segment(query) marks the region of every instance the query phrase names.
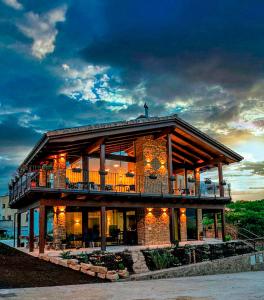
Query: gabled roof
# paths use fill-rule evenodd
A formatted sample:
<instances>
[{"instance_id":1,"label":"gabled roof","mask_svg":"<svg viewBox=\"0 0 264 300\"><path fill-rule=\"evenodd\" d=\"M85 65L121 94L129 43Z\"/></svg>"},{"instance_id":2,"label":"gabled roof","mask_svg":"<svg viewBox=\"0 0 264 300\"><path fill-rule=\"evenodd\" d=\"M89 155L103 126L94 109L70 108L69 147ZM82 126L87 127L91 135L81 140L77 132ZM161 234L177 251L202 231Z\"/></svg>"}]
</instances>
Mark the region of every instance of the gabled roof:
<instances>
[{"instance_id":1,"label":"gabled roof","mask_svg":"<svg viewBox=\"0 0 264 300\"><path fill-rule=\"evenodd\" d=\"M225 163L229 163L241 161L243 157L209 136L183 120L176 115L160 117L139 118L132 120L91 125L69 128L55 130L47 132L36 145L25 159L23 164L27 164L37 159L46 155L59 153L63 151L73 155L85 153L86 149L96 143L105 137L106 152L111 153L127 149L133 145L133 141L138 137L148 134L153 134L157 137L172 133L174 163L178 164L182 163L196 166L204 166L208 161L208 164L214 160L221 159Z\"/></svg>"}]
</instances>

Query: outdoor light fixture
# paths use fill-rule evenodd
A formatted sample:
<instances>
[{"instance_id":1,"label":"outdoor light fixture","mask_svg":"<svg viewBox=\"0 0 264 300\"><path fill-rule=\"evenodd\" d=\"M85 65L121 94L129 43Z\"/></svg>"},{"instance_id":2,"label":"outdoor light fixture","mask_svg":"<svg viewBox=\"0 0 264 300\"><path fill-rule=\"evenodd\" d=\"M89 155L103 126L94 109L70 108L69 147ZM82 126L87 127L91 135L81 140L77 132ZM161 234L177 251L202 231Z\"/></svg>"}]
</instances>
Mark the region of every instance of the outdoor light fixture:
<instances>
[{"instance_id":1,"label":"outdoor light fixture","mask_svg":"<svg viewBox=\"0 0 264 300\"><path fill-rule=\"evenodd\" d=\"M167 212L168 208L161 208L161 209L164 213Z\"/></svg>"},{"instance_id":2,"label":"outdoor light fixture","mask_svg":"<svg viewBox=\"0 0 264 300\"><path fill-rule=\"evenodd\" d=\"M149 213L152 212L153 208L147 208L147 210Z\"/></svg>"}]
</instances>

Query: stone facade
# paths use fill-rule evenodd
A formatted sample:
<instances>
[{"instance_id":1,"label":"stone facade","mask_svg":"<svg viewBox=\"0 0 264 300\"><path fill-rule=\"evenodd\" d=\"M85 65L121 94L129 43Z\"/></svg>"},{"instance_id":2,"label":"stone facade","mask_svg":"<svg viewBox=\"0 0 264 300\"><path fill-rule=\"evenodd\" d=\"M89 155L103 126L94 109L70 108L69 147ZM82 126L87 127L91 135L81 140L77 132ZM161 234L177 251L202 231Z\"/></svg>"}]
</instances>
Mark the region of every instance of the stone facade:
<instances>
[{"instance_id":1,"label":"stone facade","mask_svg":"<svg viewBox=\"0 0 264 300\"><path fill-rule=\"evenodd\" d=\"M156 139L151 135L147 136L141 137L135 141L136 170L137 175L136 180L137 191L141 192L168 193L168 179L167 156L167 152L166 141L160 138ZM154 175L158 178L154 179L149 178L150 173Z\"/></svg>"},{"instance_id":2,"label":"stone facade","mask_svg":"<svg viewBox=\"0 0 264 300\"><path fill-rule=\"evenodd\" d=\"M170 244L170 234L169 215L168 210L157 208L153 209L142 209L138 210L138 221L137 225L138 239L138 245L157 245Z\"/></svg>"},{"instance_id":3,"label":"stone facade","mask_svg":"<svg viewBox=\"0 0 264 300\"><path fill-rule=\"evenodd\" d=\"M54 188L65 188L66 186L66 156L64 155L58 155L54 160L53 166L54 174Z\"/></svg>"},{"instance_id":4,"label":"stone facade","mask_svg":"<svg viewBox=\"0 0 264 300\"><path fill-rule=\"evenodd\" d=\"M64 239L65 241L66 237L66 212L65 214L66 207L64 206L56 206L58 207L54 207L53 227L53 241L55 248L60 248L61 245Z\"/></svg>"}]
</instances>

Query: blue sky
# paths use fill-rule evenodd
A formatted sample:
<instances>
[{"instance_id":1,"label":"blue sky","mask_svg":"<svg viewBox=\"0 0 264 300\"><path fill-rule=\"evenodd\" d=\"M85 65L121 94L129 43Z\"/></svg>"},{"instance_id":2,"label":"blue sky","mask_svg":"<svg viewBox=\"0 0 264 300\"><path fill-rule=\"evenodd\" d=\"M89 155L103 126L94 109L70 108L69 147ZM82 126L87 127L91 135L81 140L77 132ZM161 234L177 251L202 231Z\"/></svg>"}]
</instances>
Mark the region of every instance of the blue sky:
<instances>
[{"instance_id":1,"label":"blue sky","mask_svg":"<svg viewBox=\"0 0 264 300\"><path fill-rule=\"evenodd\" d=\"M165 115L175 113L243 155L245 159L241 164L228 167L225 171L227 179L231 181L235 198L255 199L264 197L264 160L263 156L264 136L264 63L264 5L263 1L194 1L155 1L114 1L110 0L66 1L0 0L0 189L0 193L5 193L9 177L43 132L51 129L133 118L142 113L144 101L148 102L151 115Z\"/></svg>"}]
</instances>

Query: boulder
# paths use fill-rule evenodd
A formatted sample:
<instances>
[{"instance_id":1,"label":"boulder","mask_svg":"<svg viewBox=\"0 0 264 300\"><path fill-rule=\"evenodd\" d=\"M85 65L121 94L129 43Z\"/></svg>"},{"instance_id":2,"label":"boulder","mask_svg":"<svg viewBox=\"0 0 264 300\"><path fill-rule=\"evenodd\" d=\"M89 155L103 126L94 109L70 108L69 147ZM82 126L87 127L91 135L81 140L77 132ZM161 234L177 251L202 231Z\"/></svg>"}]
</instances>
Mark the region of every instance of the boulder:
<instances>
[{"instance_id":1,"label":"boulder","mask_svg":"<svg viewBox=\"0 0 264 300\"><path fill-rule=\"evenodd\" d=\"M91 269L92 264L82 263L80 264L82 269L87 269L85 270Z\"/></svg>"},{"instance_id":2,"label":"boulder","mask_svg":"<svg viewBox=\"0 0 264 300\"><path fill-rule=\"evenodd\" d=\"M117 281L119 278L119 276L117 272L115 271L108 271L106 274L105 278L111 281Z\"/></svg>"},{"instance_id":3,"label":"boulder","mask_svg":"<svg viewBox=\"0 0 264 300\"><path fill-rule=\"evenodd\" d=\"M68 265L78 265L78 260L76 259L68 259Z\"/></svg>"},{"instance_id":4,"label":"boulder","mask_svg":"<svg viewBox=\"0 0 264 300\"><path fill-rule=\"evenodd\" d=\"M58 264L64 267L68 267L68 260L67 259L63 259L61 260L60 260Z\"/></svg>"},{"instance_id":5,"label":"boulder","mask_svg":"<svg viewBox=\"0 0 264 300\"><path fill-rule=\"evenodd\" d=\"M126 269L124 270L119 270L118 273L119 277L122 278L128 278L129 277L129 273Z\"/></svg>"},{"instance_id":6,"label":"boulder","mask_svg":"<svg viewBox=\"0 0 264 300\"><path fill-rule=\"evenodd\" d=\"M103 279L107 278L106 277L106 274L101 273L97 273L97 277Z\"/></svg>"},{"instance_id":7,"label":"boulder","mask_svg":"<svg viewBox=\"0 0 264 300\"><path fill-rule=\"evenodd\" d=\"M81 266L79 265L70 264L69 266L68 264L68 267L74 270L79 271L80 271Z\"/></svg>"},{"instance_id":8,"label":"boulder","mask_svg":"<svg viewBox=\"0 0 264 300\"><path fill-rule=\"evenodd\" d=\"M96 273L106 274L107 272L107 268L102 266L96 266L92 265L90 268L90 270Z\"/></svg>"}]
</instances>

